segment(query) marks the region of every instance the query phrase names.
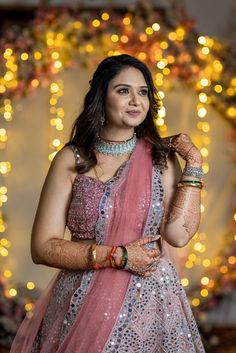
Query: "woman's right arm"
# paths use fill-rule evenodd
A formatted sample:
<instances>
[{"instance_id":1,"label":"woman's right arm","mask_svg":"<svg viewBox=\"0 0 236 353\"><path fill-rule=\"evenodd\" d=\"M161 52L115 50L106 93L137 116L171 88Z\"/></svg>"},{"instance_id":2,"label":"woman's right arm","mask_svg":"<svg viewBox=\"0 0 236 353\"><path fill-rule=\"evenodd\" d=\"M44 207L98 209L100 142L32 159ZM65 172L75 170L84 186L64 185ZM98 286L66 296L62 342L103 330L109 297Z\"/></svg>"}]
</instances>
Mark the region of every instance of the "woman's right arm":
<instances>
[{"instance_id":1,"label":"woman's right arm","mask_svg":"<svg viewBox=\"0 0 236 353\"><path fill-rule=\"evenodd\" d=\"M90 269L91 265L88 260L88 254L91 244L83 244L63 239L66 226L67 211L70 203L73 179L74 157L70 147L66 147L59 151L53 160L50 167L42 189L38 206L32 230L31 239L31 250L32 258L34 263L41 264L62 269L75 270L83 270ZM103 246L97 246L97 261L102 267L106 267L110 266L107 255L111 247Z\"/></svg>"}]
</instances>

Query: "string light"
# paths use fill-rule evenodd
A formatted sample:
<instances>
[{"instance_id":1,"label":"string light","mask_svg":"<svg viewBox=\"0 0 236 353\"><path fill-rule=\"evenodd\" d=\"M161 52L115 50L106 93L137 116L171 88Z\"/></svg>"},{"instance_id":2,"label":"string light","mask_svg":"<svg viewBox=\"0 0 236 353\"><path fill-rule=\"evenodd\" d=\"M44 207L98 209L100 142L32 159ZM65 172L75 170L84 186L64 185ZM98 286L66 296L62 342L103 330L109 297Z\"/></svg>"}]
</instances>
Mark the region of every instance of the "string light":
<instances>
[{"instance_id":1,"label":"string light","mask_svg":"<svg viewBox=\"0 0 236 353\"><path fill-rule=\"evenodd\" d=\"M63 108L58 106L58 102L59 98L63 96L64 88L63 80L59 79L58 80L51 83L50 86L50 91L52 95L51 96L49 100L50 106L49 110L50 114L50 125L54 128L52 131L52 137L53 135L51 142L49 142L49 145L51 152L48 157L51 162L53 158L54 158L57 152L63 147L63 143L61 141L61 133L64 128L63 120L65 115L64 110Z\"/></svg>"},{"instance_id":2,"label":"string light","mask_svg":"<svg viewBox=\"0 0 236 353\"><path fill-rule=\"evenodd\" d=\"M53 159L58 150L63 146L62 132L64 128L64 110L59 103L64 91L63 82L54 76L67 65L73 62L72 58L75 52L82 55L91 55L95 59L101 48L97 45L96 36L88 40L83 38L82 33L89 29L105 31L101 39L103 51L108 56L120 54L125 46L132 53L131 43L138 39L141 50L135 54L142 61L148 60L153 66L154 78L161 100L165 98L164 90L173 85L168 76L177 76L181 77L189 65L191 73L197 77L197 82L193 86L198 95L198 101L196 106L197 116L196 126L199 134L194 141L199 148L203 157L203 169L205 174L209 173L210 167L208 161L211 141L208 134L211 130L211 125L208 119L208 104L217 104L215 97L225 104L218 103L218 107L230 121L236 121L236 108L233 99L223 101L223 97L234 97L236 93L236 77L230 77L226 79L224 65L215 53L220 53L221 45L211 38L206 36L198 36L196 46L196 59L194 62L194 54L187 53L184 40L188 35L188 29L182 25L175 29L167 30L156 21L149 26L145 25L138 31L132 27L133 15L128 14L120 18L121 30L111 31L112 16L104 11L99 18L93 18L89 23L76 19L69 20L65 30L61 27L60 31L45 29L42 33L43 42L46 46L46 50L36 46L34 51L26 50L20 53L6 45L3 52L4 68L0 83L0 93L4 93L3 103L0 112L5 124L11 121L14 113L11 98L15 95L10 92L20 92L22 81L19 74L26 65L35 65L35 74L28 80L30 89L35 89L44 84L42 72L45 68L51 76L49 105L50 123L49 160ZM226 265L221 258L210 259L206 258L207 248L205 242L207 238L206 234L201 233L194 237L192 248L188 257L185 262L185 268L189 270L198 265L206 269L212 266L219 266L219 271L223 274L228 273L231 266L235 264L235 256L228 256ZM0 208L8 202L7 188L5 184L5 179L11 170L10 161L0 160L0 176L4 178L4 182L0 187ZM197 307L215 285L215 281L204 275L200 280L201 286L207 286L208 293L203 287L191 301L192 305ZM10 244L5 234L7 225L0 209L0 253L3 258L8 257ZM165 122L166 110L163 103L155 120L155 124L163 137L168 134L168 128ZM5 149L8 141L8 132L6 126L0 128L0 143L1 149ZM205 198L208 190L203 189L201 193L203 200L201 207L202 214L206 211ZM11 269L5 267L3 271L4 278L10 279L13 275ZM181 282L185 287L190 284L190 276L182 278ZM7 294L11 296L17 295L17 289L11 288ZM180 56L171 48L180 49ZM31 302L25 311L31 310ZM86 62L94 64L94 59ZM26 286L34 286L29 281ZM232 235L232 239L236 240L236 235ZM235 214L232 220L236 220Z\"/></svg>"}]
</instances>

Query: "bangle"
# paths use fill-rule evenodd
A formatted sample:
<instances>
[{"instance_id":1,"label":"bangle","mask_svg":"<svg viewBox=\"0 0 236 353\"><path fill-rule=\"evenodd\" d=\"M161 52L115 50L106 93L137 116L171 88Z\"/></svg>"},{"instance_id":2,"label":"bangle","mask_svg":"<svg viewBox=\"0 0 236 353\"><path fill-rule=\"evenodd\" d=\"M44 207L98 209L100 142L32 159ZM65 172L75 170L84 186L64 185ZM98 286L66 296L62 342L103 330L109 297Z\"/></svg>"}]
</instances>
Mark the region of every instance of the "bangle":
<instances>
[{"instance_id":1,"label":"bangle","mask_svg":"<svg viewBox=\"0 0 236 353\"><path fill-rule=\"evenodd\" d=\"M198 180L180 180L180 183L185 183L188 184L186 183L198 184L202 185L202 182Z\"/></svg>"},{"instance_id":2,"label":"bangle","mask_svg":"<svg viewBox=\"0 0 236 353\"><path fill-rule=\"evenodd\" d=\"M124 269L126 267L128 259L128 252L125 246L121 245L119 247L121 248L123 253L122 257L122 261L120 266L116 266L118 270L119 269Z\"/></svg>"},{"instance_id":3,"label":"bangle","mask_svg":"<svg viewBox=\"0 0 236 353\"><path fill-rule=\"evenodd\" d=\"M116 265L114 257L115 252L117 248L116 246L113 246L111 250L108 255L108 259L110 263L112 268L116 268Z\"/></svg>"},{"instance_id":4,"label":"bangle","mask_svg":"<svg viewBox=\"0 0 236 353\"><path fill-rule=\"evenodd\" d=\"M185 166L184 170L183 171L183 175L187 176L191 176L196 177L201 179L202 177L203 179L204 174L203 169L201 167L187 166L189 165Z\"/></svg>"},{"instance_id":5,"label":"bangle","mask_svg":"<svg viewBox=\"0 0 236 353\"><path fill-rule=\"evenodd\" d=\"M177 185L177 187L194 187L200 189L202 189L203 186L201 184L189 183L186 184L186 183L179 182Z\"/></svg>"},{"instance_id":6,"label":"bangle","mask_svg":"<svg viewBox=\"0 0 236 353\"><path fill-rule=\"evenodd\" d=\"M88 262L91 267L95 270L98 270L102 267L97 263L96 252L96 244L92 245L89 249L88 254Z\"/></svg>"},{"instance_id":7,"label":"bangle","mask_svg":"<svg viewBox=\"0 0 236 353\"><path fill-rule=\"evenodd\" d=\"M201 181L193 180L182 180L176 185L181 186L182 184L182 186L186 185L187 186L193 186L198 187L202 189L203 187L203 183Z\"/></svg>"}]
</instances>

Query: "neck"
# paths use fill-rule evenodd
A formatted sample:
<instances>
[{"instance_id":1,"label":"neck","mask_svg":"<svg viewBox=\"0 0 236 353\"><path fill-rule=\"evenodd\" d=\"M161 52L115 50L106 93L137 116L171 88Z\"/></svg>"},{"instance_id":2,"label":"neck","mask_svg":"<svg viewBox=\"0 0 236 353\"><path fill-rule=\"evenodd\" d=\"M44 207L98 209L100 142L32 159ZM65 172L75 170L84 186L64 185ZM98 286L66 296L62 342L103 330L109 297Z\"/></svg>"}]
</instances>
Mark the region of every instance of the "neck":
<instances>
[{"instance_id":1,"label":"neck","mask_svg":"<svg viewBox=\"0 0 236 353\"><path fill-rule=\"evenodd\" d=\"M121 130L114 129L103 127L99 135L99 136L105 140L116 142L126 141L132 138L134 134L134 129L125 130L119 131Z\"/></svg>"}]
</instances>

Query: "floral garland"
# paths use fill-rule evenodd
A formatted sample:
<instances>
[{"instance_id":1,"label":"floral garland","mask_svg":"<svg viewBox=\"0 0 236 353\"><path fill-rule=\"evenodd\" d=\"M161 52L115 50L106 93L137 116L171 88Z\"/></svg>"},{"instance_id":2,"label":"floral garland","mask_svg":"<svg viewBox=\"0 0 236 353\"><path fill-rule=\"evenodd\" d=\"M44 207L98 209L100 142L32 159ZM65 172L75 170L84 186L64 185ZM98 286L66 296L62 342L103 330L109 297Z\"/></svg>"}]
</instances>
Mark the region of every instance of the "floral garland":
<instances>
[{"instance_id":1,"label":"floral garland","mask_svg":"<svg viewBox=\"0 0 236 353\"><path fill-rule=\"evenodd\" d=\"M92 11L74 10L67 8L43 8L39 9L34 20L29 26L22 28L16 25L6 28L0 41L0 46L2 54L0 58L0 83L1 103L7 98L15 98L30 94L40 85L46 86L49 82L49 78L65 67L78 66L94 67L102 57L124 52L134 55L147 63L153 71L157 72L157 85L161 86L164 77L168 77L165 89L172 84L171 77L177 77L190 86L197 92L205 92L208 98L209 103L213 105L235 126L236 122L236 105L235 101L236 79L235 75L236 61L235 52L215 39L197 36L193 28L193 21L188 18L181 7L176 7L170 18L161 11L155 10L148 5L143 4L139 7L128 10L125 14L113 11L96 13ZM170 20L175 17L175 22Z\"/></svg>"}]
</instances>

